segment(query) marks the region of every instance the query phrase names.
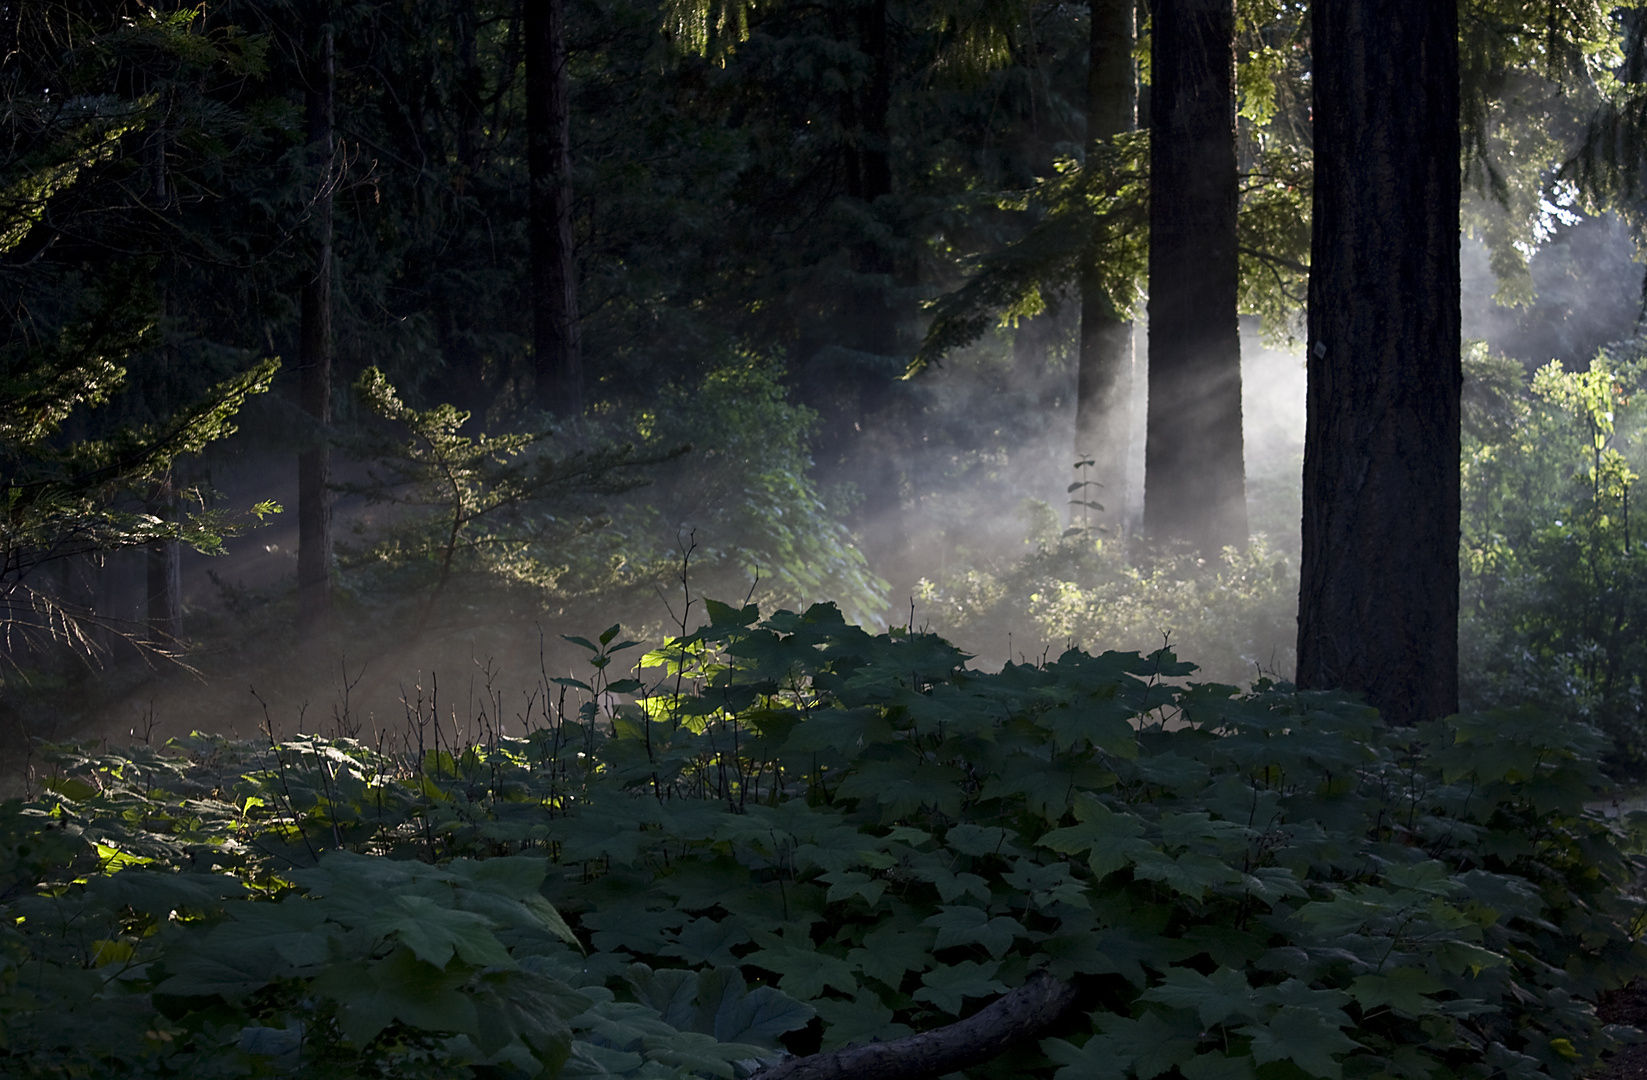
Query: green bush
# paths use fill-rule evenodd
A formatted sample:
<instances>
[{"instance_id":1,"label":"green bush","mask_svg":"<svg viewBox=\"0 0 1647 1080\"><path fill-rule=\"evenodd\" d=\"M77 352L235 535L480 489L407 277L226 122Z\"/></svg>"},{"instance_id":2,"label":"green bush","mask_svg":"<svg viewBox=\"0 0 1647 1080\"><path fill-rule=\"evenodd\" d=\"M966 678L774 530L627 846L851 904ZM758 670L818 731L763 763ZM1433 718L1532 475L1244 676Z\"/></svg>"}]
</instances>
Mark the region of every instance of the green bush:
<instances>
[{"instance_id":1,"label":"green bush","mask_svg":"<svg viewBox=\"0 0 1647 1080\"><path fill-rule=\"evenodd\" d=\"M655 588L678 577L688 547L693 581L776 605L804 606L825 596L837 597L860 621L876 618L885 606L885 584L871 572L840 517L806 476L815 413L788 402L776 365L741 356L705 373L696 384L665 386L654 405L589 423L581 432L473 433L470 415L447 404L420 411L404 404L382 374L371 368L356 385L363 402L387 425L352 441L351 451L366 462L367 479L340 486L378 509L356 523L357 540L341 550L347 597L374 609L375 623L474 627L503 622L503 611L530 618L549 607L630 611L655 606Z\"/></svg>"},{"instance_id":2,"label":"green bush","mask_svg":"<svg viewBox=\"0 0 1647 1080\"><path fill-rule=\"evenodd\" d=\"M589 641L590 678L561 681L562 700L517 738L483 727L464 740L432 708L372 742L306 737L273 746L201 738L114 755L58 747L44 797L0 814L2 1067L16 1075L742 1076L784 1048L797 1054L949 1024L1041 970L1082 985L1089 1011L1050 1037L971 1072L980 1077L1382 1078L1579 1076L1611 1042L1589 1003L1642 970L1634 825L1585 808L1603 790L1592 730L1524 710L1392 730L1354 699L1262 681L1247 694L1219 684L1178 685L1193 669L1167 654L1069 652L1052 663L974 672L955 648L930 634L866 634L828 605L770 616L711 603L711 625L645 656L636 677L610 678L633 645L611 630Z\"/></svg>"},{"instance_id":3,"label":"green bush","mask_svg":"<svg viewBox=\"0 0 1647 1080\"><path fill-rule=\"evenodd\" d=\"M1275 550L1260 536L1244 551L1229 549L1214 561L1183 552L1154 553L1146 560L1128 557L1121 544L1073 530L1060 536L1056 513L1046 504L1033 500L1025 506L1030 520L1029 555L1004 565L976 567L921 583L915 598L933 629L966 643L982 656L1022 660L1071 647L1111 641L1146 649L1167 642L1180 653L1201 657L1209 677L1241 684L1259 675L1290 676L1296 661L1297 560Z\"/></svg>"},{"instance_id":4,"label":"green bush","mask_svg":"<svg viewBox=\"0 0 1647 1080\"><path fill-rule=\"evenodd\" d=\"M1570 372L1554 361L1526 380L1516 362L1491 357L1479 346L1468 358L1464 459L1463 600L1461 615L1462 691L1466 704L1477 708L1532 702L1547 712L1591 723L1612 739L1607 756L1613 769L1639 779L1647 762L1647 710L1641 674L1647 670L1647 555L1641 548L1639 522L1632 531L1630 495L1643 462L1641 393L1647 371L1636 343L1625 343L1593 360L1586 371Z\"/></svg>"}]
</instances>

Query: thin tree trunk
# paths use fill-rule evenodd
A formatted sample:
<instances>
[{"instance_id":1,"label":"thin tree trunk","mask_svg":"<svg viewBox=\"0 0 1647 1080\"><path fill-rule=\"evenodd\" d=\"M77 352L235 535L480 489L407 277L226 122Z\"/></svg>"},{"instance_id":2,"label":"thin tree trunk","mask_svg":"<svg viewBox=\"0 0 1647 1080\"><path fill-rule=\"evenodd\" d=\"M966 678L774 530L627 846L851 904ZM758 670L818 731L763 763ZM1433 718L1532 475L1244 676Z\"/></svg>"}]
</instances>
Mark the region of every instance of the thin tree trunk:
<instances>
[{"instance_id":1,"label":"thin tree trunk","mask_svg":"<svg viewBox=\"0 0 1647 1080\"><path fill-rule=\"evenodd\" d=\"M1209 559L1226 546L1244 547L1248 539L1244 478L1238 301L1237 200L1234 82L1234 9L1232 0L1159 0L1153 12L1149 307L1149 400L1146 442L1145 532L1155 541L1185 541Z\"/></svg>"},{"instance_id":2,"label":"thin tree trunk","mask_svg":"<svg viewBox=\"0 0 1647 1080\"><path fill-rule=\"evenodd\" d=\"M177 541L161 541L148 546L146 553L146 605L149 636L152 641L174 648L183 643L181 583L181 549ZM165 520L174 520L177 510L173 476L169 470L151 489L147 503L147 511ZM169 291L163 283L158 290L158 313L162 340L160 360L167 370L174 368L177 362L176 353L169 338ZM163 145L157 138L153 189L157 203L163 206L168 197Z\"/></svg>"},{"instance_id":3,"label":"thin tree trunk","mask_svg":"<svg viewBox=\"0 0 1647 1080\"><path fill-rule=\"evenodd\" d=\"M455 0L452 22L457 75L454 97L457 160L466 181L478 171L483 140L483 120L484 74L478 56L478 0Z\"/></svg>"},{"instance_id":4,"label":"thin tree trunk","mask_svg":"<svg viewBox=\"0 0 1647 1080\"><path fill-rule=\"evenodd\" d=\"M566 46L564 0L524 0L524 15L530 205L529 231L536 388L537 399L558 416L576 416L582 412L583 379L578 326L570 164L570 94Z\"/></svg>"},{"instance_id":5,"label":"thin tree trunk","mask_svg":"<svg viewBox=\"0 0 1647 1080\"><path fill-rule=\"evenodd\" d=\"M149 545L146 553L147 623L151 640L163 645L175 647L182 642L181 563L179 545L174 541L163 541ZM166 520L176 513L172 478L169 472L154 487L149 499L149 512Z\"/></svg>"},{"instance_id":6,"label":"thin tree trunk","mask_svg":"<svg viewBox=\"0 0 1647 1080\"><path fill-rule=\"evenodd\" d=\"M1127 461L1131 438L1131 402L1134 367L1134 344L1132 320L1121 317L1108 293L1094 252L1081 274L1081 331L1077 374L1075 458L1094 461L1090 479L1101 486L1083 495L1083 501L1098 501L1104 509L1092 517L1072 515L1071 522L1091 521L1113 538L1123 536L1128 502ZM1091 4L1087 106L1087 162L1093 164L1103 144L1136 127L1136 76L1132 53L1134 38L1134 0L1096 0Z\"/></svg>"},{"instance_id":7,"label":"thin tree trunk","mask_svg":"<svg viewBox=\"0 0 1647 1080\"><path fill-rule=\"evenodd\" d=\"M858 47L870 60L871 74L864 92L860 146L861 162L861 199L872 205L882 196L892 193L892 179L890 137L891 63L886 0L859 0L856 15Z\"/></svg>"},{"instance_id":8,"label":"thin tree trunk","mask_svg":"<svg viewBox=\"0 0 1647 1080\"><path fill-rule=\"evenodd\" d=\"M833 368L818 375L821 391L813 400L839 403L826 412L826 432L819 441L820 458L834 457L840 473L853 481L864 498L856 513L856 530L877 566L901 566L911 550L902 500L906 438L914 427L908 416L909 399L897 377L903 363L895 360ZM869 77L861 83L844 85L839 94L840 122L845 135L841 150L848 197L862 202L865 222L884 221L888 208L882 201L893 192L890 122L893 58L886 0L838 0L830 9L831 30L837 41L863 56ZM896 295L897 261L872 225L855 239L849 252L854 280L841 297L840 345L872 357L895 358L902 352Z\"/></svg>"},{"instance_id":9,"label":"thin tree trunk","mask_svg":"<svg viewBox=\"0 0 1647 1080\"><path fill-rule=\"evenodd\" d=\"M332 336L332 209L335 83L332 26L321 25L306 92L307 134L311 161L320 173L314 209L316 254L314 272L302 289L299 372L299 403L312 420L316 430L298 458L298 580L300 625L312 629L324 624L331 612L330 566L332 551L327 432L331 419L333 349Z\"/></svg>"},{"instance_id":10,"label":"thin tree trunk","mask_svg":"<svg viewBox=\"0 0 1647 1080\"><path fill-rule=\"evenodd\" d=\"M1459 73L1456 5L1418 0L1334 0L1313 4L1315 195L1309 301L1308 370L1297 684L1303 687L1358 689L1394 723L1414 723L1457 711L1460 490Z\"/></svg>"},{"instance_id":11,"label":"thin tree trunk","mask_svg":"<svg viewBox=\"0 0 1647 1080\"><path fill-rule=\"evenodd\" d=\"M843 150L848 195L864 203L872 217L878 201L892 192L890 133L891 63L886 0L846 0L848 17L836 23L840 34L850 31L850 44L866 57L871 75L862 87L847 86L841 92L842 124L848 134ZM859 279L850 298L850 317L858 324L854 347L875 355L890 356L898 354L896 319L889 290L895 267L891 253L873 236L864 236L854 246L852 254L853 269Z\"/></svg>"}]
</instances>

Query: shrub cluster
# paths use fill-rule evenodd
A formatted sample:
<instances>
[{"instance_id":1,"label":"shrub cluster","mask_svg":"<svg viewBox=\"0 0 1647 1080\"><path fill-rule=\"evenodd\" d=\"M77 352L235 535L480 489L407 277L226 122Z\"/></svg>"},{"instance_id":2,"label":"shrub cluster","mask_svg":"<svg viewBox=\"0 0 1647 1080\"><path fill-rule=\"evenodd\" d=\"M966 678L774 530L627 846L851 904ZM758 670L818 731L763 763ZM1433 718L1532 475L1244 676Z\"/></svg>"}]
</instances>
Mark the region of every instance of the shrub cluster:
<instances>
[{"instance_id":1,"label":"shrub cluster","mask_svg":"<svg viewBox=\"0 0 1647 1080\"><path fill-rule=\"evenodd\" d=\"M866 634L826 606L771 616L710 604L711 624L646 656L636 678L608 679L626 649L615 628L589 642L591 678L563 681L563 706L528 730L455 742L443 717L423 712L373 743L311 735L269 745L201 738L114 754L58 747L44 797L1 814L0 1067L17 1075L744 1076L772 1059L949 1025L1042 970L1081 986L1086 1010L1053 1036L1013 1048L971 1076L1156 1080L1579 1076L1611 1042L1590 1002L1642 969L1631 823L1585 807L1602 790L1593 731L1513 711L1395 731L1354 699L1262 682L1251 690L1184 682L1194 669L1167 654L1069 652L1053 662L978 673L955 648L930 634Z\"/></svg>"}]
</instances>

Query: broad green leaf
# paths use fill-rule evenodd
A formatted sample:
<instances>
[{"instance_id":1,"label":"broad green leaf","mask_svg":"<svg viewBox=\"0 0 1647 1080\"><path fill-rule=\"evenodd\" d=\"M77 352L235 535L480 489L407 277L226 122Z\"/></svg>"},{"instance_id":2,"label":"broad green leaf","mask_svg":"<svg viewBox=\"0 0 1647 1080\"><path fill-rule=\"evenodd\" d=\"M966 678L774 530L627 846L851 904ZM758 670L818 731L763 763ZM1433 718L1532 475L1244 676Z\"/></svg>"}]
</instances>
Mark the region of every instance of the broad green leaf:
<instances>
[{"instance_id":1,"label":"broad green leaf","mask_svg":"<svg viewBox=\"0 0 1647 1080\"><path fill-rule=\"evenodd\" d=\"M1141 838L1145 831L1142 822L1131 815L1115 813L1094 796L1083 794L1076 797L1075 810L1079 823L1073 826L1051 830L1040 838L1039 844L1061 853L1077 854L1088 851L1088 861L1095 876L1100 879L1155 850L1151 844Z\"/></svg>"},{"instance_id":2,"label":"broad green leaf","mask_svg":"<svg viewBox=\"0 0 1647 1080\"><path fill-rule=\"evenodd\" d=\"M846 959L866 975L896 989L907 972L924 970L933 964L931 953L934 947L935 934L924 926L905 929L889 922L866 933L862 948L851 949Z\"/></svg>"},{"instance_id":3,"label":"broad green leaf","mask_svg":"<svg viewBox=\"0 0 1647 1080\"><path fill-rule=\"evenodd\" d=\"M780 1035L805 1027L816 1013L814 1007L799 1001L772 987L757 987L743 996L723 998L713 1018L712 1035L721 1042L753 1044L768 1048L777 1048Z\"/></svg>"},{"instance_id":4,"label":"broad green leaf","mask_svg":"<svg viewBox=\"0 0 1647 1080\"><path fill-rule=\"evenodd\" d=\"M965 855L982 856L1011 853L1008 830L997 827L982 827L963 823L951 826L945 833L944 843Z\"/></svg>"},{"instance_id":5,"label":"broad green leaf","mask_svg":"<svg viewBox=\"0 0 1647 1080\"><path fill-rule=\"evenodd\" d=\"M954 767L923 762L913 763L900 758L888 761L874 761L863 764L839 784L837 794L842 797L864 799L878 803L886 820L908 817L924 807L952 816L959 813L962 795L959 783L964 774Z\"/></svg>"},{"instance_id":6,"label":"broad green leaf","mask_svg":"<svg viewBox=\"0 0 1647 1080\"><path fill-rule=\"evenodd\" d=\"M87 891L118 907L129 907L137 911L166 918L175 910L210 911L221 906L224 899L246 895L247 889L238 879L224 874L172 873L128 869L123 872L92 878L87 884ZM123 863L109 870L122 869L129 864Z\"/></svg>"},{"instance_id":7,"label":"broad green leaf","mask_svg":"<svg viewBox=\"0 0 1647 1080\"><path fill-rule=\"evenodd\" d=\"M1359 1044L1346 1035L1319 1010L1295 1005L1281 1007L1265 1024L1243 1027L1240 1032L1251 1037L1251 1056L1259 1065L1278 1060L1290 1060L1310 1076L1341 1080L1342 1070L1338 1057L1360 1048Z\"/></svg>"},{"instance_id":8,"label":"broad green leaf","mask_svg":"<svg viewBox=\"0 0 1647 1080\"><path fill-rule=\"evenodd\" d=\"M861 897L870 907L874 907L888 887L889 882L882 878L872 878L867 874L854 871L843 871L835 873L823 875L821 880L829 885L827 899L831 902L843 902L856 896Z\"/></svg>"},{"instance_id":9,"label":"broad green leaf","mask_svg":"<svg viewBox=\"0 0 1647 1080\"><path fill-rule=\"evenodd\" d=\"M1238 883L1243 879L1241 874L1220 860L1210 856L1190 852L1174 858L1154 849L1134 855L1133 873L1137 879L1157 881L1179 893L1199 899L1209 889L1218 886Z\"/></svg>"},{"instance_id":10,"label":"broad green leaf","mask_svg":"<svg viewBox=\"0 0 1647 1080\"><path fill-rule=\"evenodd\" d=\"M1089 743L1121 759L1132 759L1138 756L1137 736L1131 719L1137 714L1128 705L1118 700L1089 698L1062 704L1040 715L1036 720L1051 732L1056 745L1060 747L1077 747Z\"/></svg>"},{"instance_id":11,"label":"broad green leaf","mask_svg":"<svg viewBox=\"0 0 1647 1080\"><path fill-rule=\"evenodd\" d=\"M760 619L758 605L750 604L738 609L718 601L705 599L706 610L712 627L750 627Z\"/></svg>"},{"instance_id":12,"label":"broad green leaf","mask_svg":"<svg viewBox=\"0 0 1647 1080\"><path fill-rule=\"evenodd\" d=\"M894 1011L884 1005L878 995L870 988L861 988L853 999L821 998L811 1003L826 1025L821 1049L825 1052L855 1043L895 1039L912 1033L912 1029L902 1024L893 1023Z\"/></svg>"},{"instance_id":13,"label":"broad green leaf","mask_svg":"<svg viewBox=\"0 0 1647 1080\"><path fill-rule=\"evenodd\" d=\"M343 930L334 924L328 929L322 904L295 895L279 903L238 903L231 906L231 918L202 935L179 929L164 964L169 977L156 986L158 992L181 996L221 995L232 998L257 990L277 979L318 967L333 957L333 941Z\"/></svg>"},{"instance_id":14,"label":"broad green leaf","mask_svg":"<svg viewBox=\"0 0 1647 1080\"><path fill-rule=\"evenodd\" d=\"M314 991L341 1004L338 1020L346 1036L358 1047L364 1047L393 1020L431 1032L457 1032L479 1036L478 1016L472 998L457 989L469 980L469 971L460 965L447 972L416 958L408 948L397 948L383 959L369 964L357 963L341 964L328 968L313 984Z\"/></svg>"},{"instance_id":15,"label":"broad green leaf","mask_svg":"<svg viewBox=\"0 0 1647 1080\"><path fill-rule=\"evenodd\" d=\"M454 955L466 963L478 966L513 966L514 962L493 933L491 921L476 913L444 907L423 896L398 896L386 903L378 915L364 927L379 938L393 936L410 948L418 959L439 968L444 968Z\"/></svg>"},{"instance_id":16,"label":"broad green leaf","mask_svg":"<svg viewBox=\"0 0 1647 1080\"><path fill-rule=\"evenodd\" d=\"M522 971L487 973L478 982L475 995L478 1029L474 1040L484 1053L495 1054L516 1038L524 1043L539 1060L552 1062L570 1052L572 1035L569 1022L589 1009L593 1002L589 996L574 990L561 981L541 974Z\"/></svg>"},{"instance_id":17,"label":"broad green leaf","mask_svg":"<svg viewBox=\"0 0 1647 1080\"><path fill-rule=\"evenodd\" d=\"M935 928L938 932L933 949L942 949L956 945L981 944L997 959L1004 955L1011 946L1014 939L1028 932L1017 920L1003 916L991 917L982 909L969 906L943 906L939 913L925 920L924 925Z\"/></svg>"},{"instance_id":18,"label":"broad green leaf","mask_svg":"<svg viewBox=\"0 0 1647 1080\"><path fill-rule=\"evenodd\" d=\"M749 933L737 920L730 918L719 920L707 917L692 920L673 935L670 942L658 950L661 955L678 957L690 964L718 966L737 963L737 958L731 949L751 941Z\"/></svg>"},{"instance_id":19,"label":"broad green leaf","mask_svg":"<svg viewBox=\"0 0 1647 1080\"><path fill-rule=\"evenodd\" d=\"M809 940L802 945L769 933L759 932L752 936L761 948L741 959L744 965L757 967L778 973L781 977L779 987L787 993L802 1000L818 998L827 986L849 994L856 992L858 984L852 974L852 967L846 960L823 953L812 947Z\"/></svg>"},{"instance_id":20,"label":"broad green leaf","mask_svg":"<svg viewBox=\"0 0 1647 1080\"><path fill-rule=\"evenodd\" d=\"M914 999L930 1002L951 1015L961 1015L963 999L989 997L1006 992L1008 988L994 978L1000 964L994 961L981 964L969 960L954 965L938 966L922 975L922 988L913 992Z\"/></svg>"},{"instance_id":21,"label":"broad green leaf","mask_svg":"<svg viewBox=\"0 0 1647 1080\"><path fill-rule=\"evenodd\" d=\"M1040 946L1053 959L1052 970L1061 977L1077 974L1119 974L1136 987L1143 987L1147 981L1145 966L1161 969L1177 958L1167 942L1155 937L1145 935L1126 927L1119 927L1094 930L1087 926L1078 926L1072 930L1055 933Z\"/></svg>"},{"instance_id":22,"label":"broad green leaf","mask_svg":"<svg viewBox=\"0 0 1647 1080\"><path fill-rule=\"evenodd\" d=\"M1061 1066L1054 1075L1054 1080L1102 1080L1125 1077L1132 1060L1130 1056L1118 1052L1112 1040L1102 1035L1091 1036L1080 1048L1060 1038L1044 1038L1040 1043L1041 1050L1056 1064Z\"/></svg>"},{"instance_id":23,"label":"broad green leaf","mask_svg":"<svg viewBox=\"0 0 1647 1080\"><path fill-rule=\"evenodd\" d=\"M1252 1080L1255 1074L1253 1057L1246 1055L1228 1055L1217 1053L1197 1054L1180 1066L1180 1072L1189 1080Z\"/></svg>"},{"instance_id":24,"label":"broad green leaf","mask_svg":"<svg viewBox=\"0 0 1647 1080\"><path fill-rule=\"evenodd\" d=\"M1095 1019L1118 1055L1131 1059L1133 1071L1138 1080L1150 1080L1191 1060L1201 1032L1198 1018L1189 1015L1186 1022L1182 1015L1170 1023L1155 1011L1146 1011L1136 1019L1113 1014L1096 1014Z\"/></svg>"},{"instance_id":25,"label":"broad green leaf","mask_svg":"<svg viewBox=\"0 0 1647 1080\"><path fill-rule=\"evenodd\" d=\"M1444 989L1443 984L1418 968L1399 967L1382 974L1363 975L1354 979L1350 991L1364 1012L1384 1005L1405 1016L1415 1017L1436 1011L1437 1003L1428 996Z\"/></svg>"},{"instance_id":26,"label":"broad green leaf","mask_svg":"<svg viewBox=\"0 0 1647 1080\"><path fill-rule=\"evenodd\" d=\"M1141 1000L1158 1002L1177 1008L1194 1010L1202 1025L1210 1028L1234 1017L1245 1019L1260 1019L1261 1012L1252 989L1243 972L1223 966L1208 976L1188 968L1172 967L1165 972L1162 983L1150 988L1140 995Z\"/></svg>"}]
</instances>

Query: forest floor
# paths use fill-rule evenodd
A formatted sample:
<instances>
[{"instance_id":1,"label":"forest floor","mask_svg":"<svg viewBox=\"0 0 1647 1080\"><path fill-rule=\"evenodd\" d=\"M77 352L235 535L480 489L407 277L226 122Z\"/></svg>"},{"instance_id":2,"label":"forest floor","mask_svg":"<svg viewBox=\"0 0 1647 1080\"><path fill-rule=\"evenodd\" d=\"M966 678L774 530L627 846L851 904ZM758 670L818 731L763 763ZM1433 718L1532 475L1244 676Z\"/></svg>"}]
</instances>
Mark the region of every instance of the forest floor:
<instances>
[{"instance_id":1,"label":"forest floor","mask_svg":"<svg viewBox=\"0 0 1647 1080\"><path fill-rule=\"evenodd\" d=\"M1607 1023L1624 1024L1647 1030L1647 981L1639 980L1626 988L1603 995L1598 1007L1598 1013ZM1596 1080L1647 1080L1647 1042L1623 1047L1609 1057L1593 1075Z\"/></svg>"}]
</instances>

